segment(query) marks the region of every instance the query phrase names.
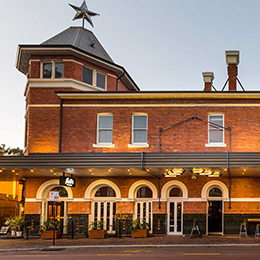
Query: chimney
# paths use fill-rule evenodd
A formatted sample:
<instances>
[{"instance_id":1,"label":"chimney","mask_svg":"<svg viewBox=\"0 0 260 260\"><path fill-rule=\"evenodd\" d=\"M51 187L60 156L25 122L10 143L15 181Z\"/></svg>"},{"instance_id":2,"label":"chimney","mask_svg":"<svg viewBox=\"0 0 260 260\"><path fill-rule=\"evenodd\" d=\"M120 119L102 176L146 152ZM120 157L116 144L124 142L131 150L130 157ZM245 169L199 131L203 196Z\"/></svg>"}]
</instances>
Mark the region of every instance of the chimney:
<instances>
[{"instance_id":1,"label":"chimney","mask_svg":"<svg viewBox=\"0 0 260 260\"><path fill-rule=\"evenodd\" d=\"M205 84L204 91L211 91L212 83L214 79L214 73L212 72L203 72L202 75L203 75L203 79Z\"/></svg>"},{"instance_id":2,"label":"chimney","mask_svg":"<svg viewBox=\"0 0 260 260\"><path fill-rule=\"evenodd\" d=\"M228 73L229 87L229 91L236 91L237 89L237 85L236 87L237 81L237 73L238 71L237 66L239 63L239 51L233 50L228 50L230 51L226 51L226 62L228 66Z\"/></svg>"}]
</instances>

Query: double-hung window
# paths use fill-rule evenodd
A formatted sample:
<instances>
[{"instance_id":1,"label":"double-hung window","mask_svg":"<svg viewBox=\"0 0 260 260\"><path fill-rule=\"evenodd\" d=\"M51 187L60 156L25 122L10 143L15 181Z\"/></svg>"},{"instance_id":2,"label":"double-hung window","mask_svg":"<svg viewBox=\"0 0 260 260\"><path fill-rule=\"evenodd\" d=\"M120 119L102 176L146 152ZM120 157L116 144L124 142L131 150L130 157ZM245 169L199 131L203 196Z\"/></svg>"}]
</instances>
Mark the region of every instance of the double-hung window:
<instances>
[{"instance_id":1,"label":"double-hung window","mask_svg":"<svg viewBox=\"0 0 260 260\"><path fill-rule=\"evenodd\" d=\"M111 114L99 114L97 120L97 144L93 146L96 147L114 147L113 142L113 115Z\"/></svg>"},{"instance_id":2,"label":"double-hung window","mask_svg":"<svg viewBox=\"0 0 260 260\"><path fill-rule=\"evenodd\" d=\"M88 84L93 85L93 70L89 69L90 68L83 67L83 82Z\"/></svg>"},{"instance_id":3,"label":"double-hung window","mask_svg":"<svg viewBox=\"0 0 260 260\"><path fill-rule=\"evenodd\" d=\"M88 67L83 67L82 76L82 80L83 82L93 86L98 87L104 89L106 89L106 75L100 72L95 69L87 68Z\"/></svg>"},{"instance_id":4,"label":"double-hung window","mask_svg":"<svg viewBox=\"0 0 260 260\"><path fill-rule=\"evenodd\" d=\"M52 63L43 63L43 78L52 78L52 67L53 67Z\"/></svg>"},{"instance_id":5,"label":"double-hung window","mask_svg":"<svg viewBox=\"0 0 260 260\"><path fill-rule=\"evenodd\" d=\"M128 146L131 146L129 147L137 146L148 147L147 141L148 123L148 116L145 114L133 114L132 119L132 144Z\"/></svg>"},{"instance_id":6,"label":"double-hung window","mask_svg":"<svg viewBox=\"0 0 260 260\"><path fill-rule=\"evenodd\" d=\"M57 62L54 61L50 62L43 62L42 65L42 78L64 78L64 63L62 62Z\"/></svg>"},{"instance_id":7,"label":"double-hung window","mask_svg":"<svg viewBox=\"0 0 260 260\"><path fill-rule=\"evenodd\" d=\"M226 146L224 142L224 115L222 114L209 114L208 119L209 123L208 124L208 144L205 146Z\"/></svg>"}]
</instances>

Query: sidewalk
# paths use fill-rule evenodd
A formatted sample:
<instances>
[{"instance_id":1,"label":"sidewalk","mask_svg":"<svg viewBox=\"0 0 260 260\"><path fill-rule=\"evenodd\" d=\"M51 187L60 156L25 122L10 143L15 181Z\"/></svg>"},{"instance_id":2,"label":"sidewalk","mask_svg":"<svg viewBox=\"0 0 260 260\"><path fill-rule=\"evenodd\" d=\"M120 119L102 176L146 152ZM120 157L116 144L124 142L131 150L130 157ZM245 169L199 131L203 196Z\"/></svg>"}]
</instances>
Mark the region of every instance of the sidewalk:
<instances>
[{"instance_id":1,"label":"sidewalk","mask_svg":"<svg viewBox=\"0 0 260 260\"><path fill-rule=\"evenodd\" d=\"M56 250L70 250L92 248L103 248L142 247L202 247L239 246L260 246L260 237L258 240L254 237L243 237L239 238L238 236L222 236L218 237L214 236L205 236L201 238L196 237L189 239L188 237L178 236L165 236L163 237L135 238L135 239L128 237L121 238L93 239L83 238L69 239L65 238L56 240ZM52 240L30 239L29 240L23 239L10 239L6 240L2 239L0 241L0 252L7 251L25 251L54 250L52 246Z\"/></svg>"}]
</instances>

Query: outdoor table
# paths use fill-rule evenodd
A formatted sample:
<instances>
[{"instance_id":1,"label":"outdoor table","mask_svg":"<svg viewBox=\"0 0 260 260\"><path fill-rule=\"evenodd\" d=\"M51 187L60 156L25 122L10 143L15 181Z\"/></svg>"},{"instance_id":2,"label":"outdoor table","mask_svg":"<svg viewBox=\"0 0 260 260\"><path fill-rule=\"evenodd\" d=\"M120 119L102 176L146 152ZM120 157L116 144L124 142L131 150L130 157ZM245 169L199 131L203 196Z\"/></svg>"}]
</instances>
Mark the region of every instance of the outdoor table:
<instances>
[{"instance_id":1,"label":"outdoor table","mask_svg":"<svg viewBox=\"0 0 260 260\"><path fill-rule=\"evenodd\" d=\"M247 219L248 227L248 235L253 234L251 233L255 234L256 224L260 224L260 219ZM255 229L252 229L252 225L254 228Z\"/></svg>"}]
</instances>

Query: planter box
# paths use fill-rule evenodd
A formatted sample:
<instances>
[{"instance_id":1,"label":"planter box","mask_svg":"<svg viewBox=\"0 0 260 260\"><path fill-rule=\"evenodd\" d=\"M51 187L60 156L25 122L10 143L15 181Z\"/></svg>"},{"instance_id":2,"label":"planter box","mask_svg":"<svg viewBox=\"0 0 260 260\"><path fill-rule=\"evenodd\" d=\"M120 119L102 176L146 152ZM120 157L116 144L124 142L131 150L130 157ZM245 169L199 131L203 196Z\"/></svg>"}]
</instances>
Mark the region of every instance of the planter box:
<instances>
[{"instance_id":1,"label":"planter box","mask_svg":"<svg viewBox=\"0 0 260 260\"><path fill-rule=\"evenodd\" d=\"M107 230L90 230L89 233L89 238L94 239L101 239L101 238L103 239L107 237Z\"/></svg>"},{"instance_id":2,"label":"planter box","mask_svg":"<svg viewBox=\"0 0 260 260\"><path fill-rule=\"evenodd\" d=\"M41 234L41 239L53 239L53 231L42 231ZM61 231L55 231L55 239L61 238L62 235Z\"/></svg>"},{"instance_id":3,"label":"planter box","mask_svg":"<svg viewBox=\"0 0 260 260\"><path fill-rule=\"evenodd\" d=\"M147 238L149 235L149 230L147 229L138 229L136 230L131 232L133 238Z\"/></svg>"}]
</instances>

